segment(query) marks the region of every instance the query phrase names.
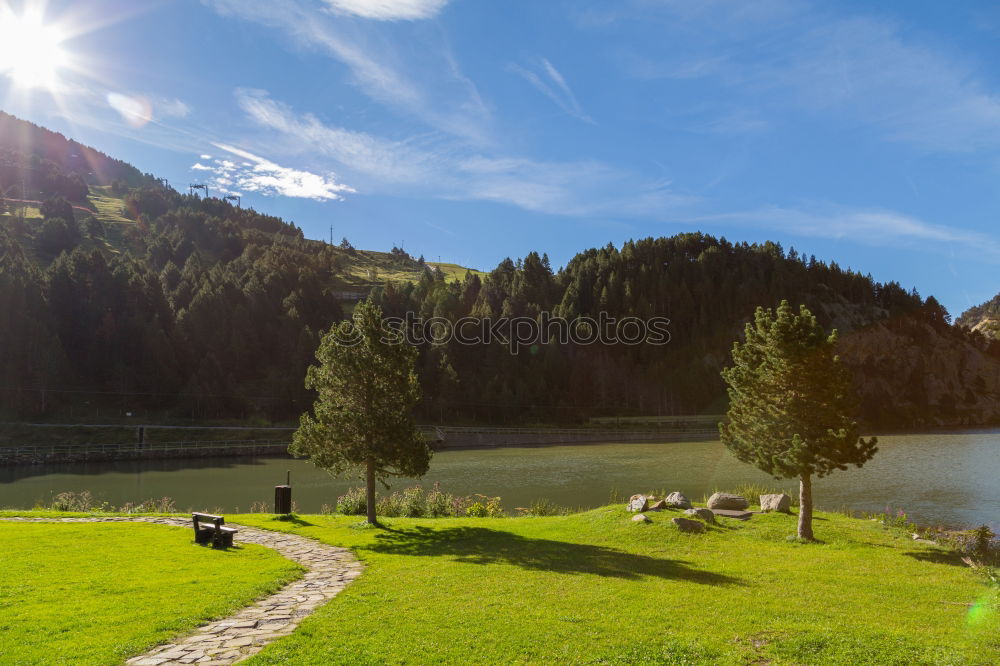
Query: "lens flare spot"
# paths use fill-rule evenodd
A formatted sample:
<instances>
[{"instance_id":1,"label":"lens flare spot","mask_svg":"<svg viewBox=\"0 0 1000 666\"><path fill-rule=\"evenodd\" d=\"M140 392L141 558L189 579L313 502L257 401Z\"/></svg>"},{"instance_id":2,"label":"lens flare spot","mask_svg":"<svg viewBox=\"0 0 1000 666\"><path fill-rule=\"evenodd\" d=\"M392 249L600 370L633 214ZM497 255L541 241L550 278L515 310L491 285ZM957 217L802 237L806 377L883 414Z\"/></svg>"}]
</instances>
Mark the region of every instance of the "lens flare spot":
<instances>
[{"instance_id":1,"label":"lens flare spot","mask_svg":"<svg viewBox=\"0 0 1000 666\"><path fill-rule=\"evenodd\" d=\"M122 116L123 120L131 126L137 128L141 128L152 120L152 107L149 101L142 97L134 97L112 92L107 95L108 104Z\"/></svg>"},{"instance_id":2,"label":"lens flare spot","mask_svg":"<svg viewBox=\"0 0 1000 666\"><path fill-rule=\"evenodd\" d=\"M982 598L977 601L970 606L966 616L967 626L974 627L981 625L996 613L996 609L992 599Z\"/></svg>"}]
</instances>

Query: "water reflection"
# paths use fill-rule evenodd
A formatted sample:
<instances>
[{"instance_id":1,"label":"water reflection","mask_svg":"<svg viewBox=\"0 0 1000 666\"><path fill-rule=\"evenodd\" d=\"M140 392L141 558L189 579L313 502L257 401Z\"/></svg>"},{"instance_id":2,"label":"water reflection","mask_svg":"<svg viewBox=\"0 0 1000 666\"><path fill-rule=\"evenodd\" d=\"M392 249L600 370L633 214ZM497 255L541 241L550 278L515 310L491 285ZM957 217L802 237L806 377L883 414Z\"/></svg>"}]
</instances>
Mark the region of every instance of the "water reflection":
<instances>
[{"instance_id":1,"label":"water reflection","mask_svg":"<svg viewBox=\"0 0 1000 666\"><path fill-rule=\"evenodd\" d=\"M794 491L794 481L778 482L732 458L716 440L707 442L637 443L457 451L437 453L423 484L438 482L451 493L501 495L508 510L544 498L569 507L591 507L607 503L612 493L626 494L657 489L678 490L695 497L747 481L765 482ZM172 496L181 508L245 510L254 502L273 502L273 486L284 482L286 470L291 470L294 498L301 512L317 512L323 504L334 504L337 495L360 481L352 479L334 479L303 461L283 458L208 458L188 460L128 461L0 468L0 507L29 507L59 492L90 490L99 500L117 504L154 497ZM1000 467L1000 434L996 431L978 431L880 436L880 452L864 468L838 472L815 483L817 505L833 509L849 506L858 510L902 508L922 522L950 524L990 523L1000 528L1000 485L996 481ZM414 481L396 480L393 487L405 487Z\"/></svg>"}]
</instances>

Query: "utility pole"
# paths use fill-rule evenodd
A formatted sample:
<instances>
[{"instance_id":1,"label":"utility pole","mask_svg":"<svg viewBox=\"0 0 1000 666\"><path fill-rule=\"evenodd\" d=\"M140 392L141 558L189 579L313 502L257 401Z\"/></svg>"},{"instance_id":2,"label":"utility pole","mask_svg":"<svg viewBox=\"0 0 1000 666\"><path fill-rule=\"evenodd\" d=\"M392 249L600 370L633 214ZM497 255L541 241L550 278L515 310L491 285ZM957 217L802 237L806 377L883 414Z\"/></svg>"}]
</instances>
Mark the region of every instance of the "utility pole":
<instances>
[{"instance_id":1,"label":"utility pole","mask_svg":"<svg viewBox=\"0 0 1000 666\"><path fill-rule=\"evenodd\" d=\"M330 230L330 245L333 246L334 242L334 236L333 238L334 228L332 224L331 223Z\"/></svg>"}]
</instances>

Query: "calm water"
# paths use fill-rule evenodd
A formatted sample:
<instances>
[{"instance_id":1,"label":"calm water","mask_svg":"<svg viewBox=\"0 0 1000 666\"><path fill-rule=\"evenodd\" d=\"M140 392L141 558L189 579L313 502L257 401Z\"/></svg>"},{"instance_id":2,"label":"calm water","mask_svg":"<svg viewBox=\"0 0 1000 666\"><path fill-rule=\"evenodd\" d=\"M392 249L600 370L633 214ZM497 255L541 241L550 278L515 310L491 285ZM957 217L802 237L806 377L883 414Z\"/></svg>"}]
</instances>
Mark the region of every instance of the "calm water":
<instances>
[{"instance_id":1,"label":"calm water","mask_svg":"<svg viewBox=\"0 0 1000 666\"><path fill-rule=\"evenodd\" d=\"M605 505L614 490L624 495L656 489L679 490L694 498L747 481L764 481L794 490L793 482L777 482L735 459L716 441L653 444L635 443L439 452L433 459L424 485L439 481L444 489L452 493L500 495L509 510L542 497L573 508ZM358 481L332 478L303 461L279 458L175 460L16 467L0 469L0 507L30 507L58 492L90 490L98 498L118 505L152 497L172 496L180 508L247 510L252 502L272 502L274 485L284 482L286 469L292 472L293 496L300 512L315 512L324 504L333 504L337 495ZM920 522L962 525L986 522L1000 528L1000 431L880 436L880 452L863 468L837 472L813 485L817 506L832 509L848 506L860 510L903 508ZM392 486L399 489L413 483L399 479Z\"/></svg>"}]
</instances>

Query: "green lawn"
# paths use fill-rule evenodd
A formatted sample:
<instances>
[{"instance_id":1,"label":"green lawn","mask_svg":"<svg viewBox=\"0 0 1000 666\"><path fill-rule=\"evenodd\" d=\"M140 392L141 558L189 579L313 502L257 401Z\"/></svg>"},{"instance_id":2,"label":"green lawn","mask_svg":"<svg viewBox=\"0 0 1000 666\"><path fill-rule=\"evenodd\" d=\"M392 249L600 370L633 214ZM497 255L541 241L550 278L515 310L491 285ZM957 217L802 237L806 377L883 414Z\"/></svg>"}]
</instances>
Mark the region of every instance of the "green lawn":
<instances>
[{"instance_id":1,"label":"green lawn","mask_svg":"<svg viewBox=\"0 0 1000 666\"><path fill-rule=\"evenodd\" d=\"M815 523L819 544L789 542L797 518L778 514L756 516L747 523L725 520L704 535L682 535L669 523L670 513L652 514L652 524L634 524L622 507L608 507L565 517L488 519L387 519L385 529L359 529L356 517L304 516L293 522L260 515L227 516L231 522L291 532L352 548L368 565L362 577L300 625L294 634L269 645L250 664L478 664L482 663L587 664L992 664L1000 662L1000 593L944 549L914 543L906 532L869 521L821 512ZM229 612L294 575L295 567L266 549L249 547L229 553L193 546L182 530L141 524L44 525L0 523L4 554L0 575L0 663L67 661L109 663L199 624L200 619Z\"/></svg>"},{"instance_id":2,"label":"green lawn","mask_svg":"<svg viewBox=\"0 0 1000 666\"><path fill-rule=\"evenodd\" d=\"M122 212L124 205L124 198L118 197L111 193L109 186L91 186L88 198L89 202L93 205L96 210L95 218L105 223L124 224L135 224L135 221L123 216Z\"/></svg>"},{"instance_id":3,"label":"green lawn","mask_svg":"<svg viewBox=\"0 0 1000 666\"><path fill-rule=\"evenodd\" d=\"M670 514L653 514L652 524L633 524L623 508L610 507L565 517L493 519L389 519L386 530L352 528L357 518L306 516L298 523L277 521L265 516L233 517L234 522L293 532L354 549L368 566L363 576L309 619L291 636L270 645L251 664L495 663L570 664L873 664L990 664L1000 662L1000 639L996 591L945 551L913 542L906 533L868 521L821 513L814 524L821 543L806 545L786 540L794 531L795 516L777 515L756 516L747 523L726 520L704 536L680 534L669 522Z\"/></svg>"},{"instance_id":4,"label":"green lawn","mask_svg":"<svg viewBox=\"0 0 1000 666\"><path fill-rule=\"evenodd\" d=\"M227 551L193 545L190 529L136 523L72 524L0 522L0 664L47 664L51 663L114 664L195 627L209 619L224 616L300 576L301 568L268 548L250 545Z\"/></svg>"}]
</instances>

